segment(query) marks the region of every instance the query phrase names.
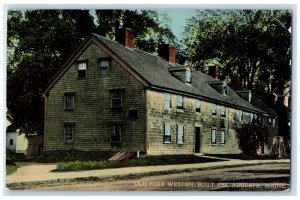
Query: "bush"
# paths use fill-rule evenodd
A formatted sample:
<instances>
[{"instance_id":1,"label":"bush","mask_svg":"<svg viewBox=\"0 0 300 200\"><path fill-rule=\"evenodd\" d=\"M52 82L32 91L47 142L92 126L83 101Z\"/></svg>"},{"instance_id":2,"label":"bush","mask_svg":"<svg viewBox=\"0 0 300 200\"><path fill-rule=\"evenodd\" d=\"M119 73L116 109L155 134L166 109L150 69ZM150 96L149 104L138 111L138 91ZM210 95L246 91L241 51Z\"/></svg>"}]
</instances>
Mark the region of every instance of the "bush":
<instances>
[{"instance_id":1,"label":"bush","mask_svg":"<svg viewBox=\"0 0 300 200\"><path fill-rule=\"evenodd\" d=\"M70 150L68 151L51 151L47 152L42 156L36 159L36 162L50 163L53 162L65 162L84 161L99 161L106 160L112 156L113 155L113 151L86 151L74 150Z\"/></svg>"}]
</instances>

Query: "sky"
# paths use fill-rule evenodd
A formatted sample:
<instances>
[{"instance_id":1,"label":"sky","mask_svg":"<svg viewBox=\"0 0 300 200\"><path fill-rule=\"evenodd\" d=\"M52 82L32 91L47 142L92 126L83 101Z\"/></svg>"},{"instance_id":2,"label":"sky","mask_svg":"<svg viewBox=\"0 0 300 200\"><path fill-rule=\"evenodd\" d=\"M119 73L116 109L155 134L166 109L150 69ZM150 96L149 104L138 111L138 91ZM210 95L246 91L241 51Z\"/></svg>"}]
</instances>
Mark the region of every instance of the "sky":
<instances>
[{"instance_id":1,"label":"sky","mask_svg":"<svg viewBox=\"0 0 300 200\"><path fill-rule=\"evenodd\" d=\"M190 9L175 9L169 9L171 10L166 9L161 11L165 13L172 19L171 26L172 31L178 40L182 39L185 23L186 25L186 20L196 15L196 10Z\"/></svg>"}]
</instances>

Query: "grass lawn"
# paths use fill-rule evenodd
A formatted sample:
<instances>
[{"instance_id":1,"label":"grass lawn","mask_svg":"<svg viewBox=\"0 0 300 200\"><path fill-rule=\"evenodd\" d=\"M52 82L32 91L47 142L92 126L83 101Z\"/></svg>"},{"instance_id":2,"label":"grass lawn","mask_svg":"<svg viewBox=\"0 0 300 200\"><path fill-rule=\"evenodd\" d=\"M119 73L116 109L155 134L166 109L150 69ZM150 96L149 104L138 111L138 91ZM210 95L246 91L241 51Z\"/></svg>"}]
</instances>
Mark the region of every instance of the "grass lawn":
<instances>
[{"instance_id":1,"label":"grass lawn","mask_svg":"<svg viewBox=\"0 0 300 200\"><path fill-rule=\"evenodd\" d=\"M17 168L19 168L15 165L6 165L6 175L8 175L13 174L16 170L17 172Z\"/></svg>"},{"instance_id":2,"label":"grass lawn","mask_svg":"<svg viewBox=\"0 0 300 200\"><path fill-rule=\"evenodd\" d=\"M182 164L201 163L211 162L224 161L222 160L214 159L210 158L200 157L192 155L165 155L163 156L147 156L137 159L133 159L125 161L89 161L81 162L83 161L67 162L59 163L56 170L53 171L58 172L71 171L90 170L100 169L111 168L130 167L143 166L168 165Z\"/></svg>"}]
</instances>

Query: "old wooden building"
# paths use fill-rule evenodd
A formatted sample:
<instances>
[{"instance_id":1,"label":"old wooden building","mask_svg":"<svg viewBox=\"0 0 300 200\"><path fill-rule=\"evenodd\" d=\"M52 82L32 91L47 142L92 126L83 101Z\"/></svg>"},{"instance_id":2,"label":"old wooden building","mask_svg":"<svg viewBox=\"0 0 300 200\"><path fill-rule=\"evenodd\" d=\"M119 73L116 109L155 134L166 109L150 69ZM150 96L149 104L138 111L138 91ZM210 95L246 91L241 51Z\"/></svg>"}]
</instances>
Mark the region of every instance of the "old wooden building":
<instances>
[{"instance_id":1,"label":"old wooden building","mask_svg":"<svg viewBox=\"0 0 300 200\"><path fill-rule=\"evenodd\" d=\"M129 151L141 151L150 155L169 154L218 153L240 153L236 136L236 128L259 117L262 119L262 123L270 129L273 135L278 134L277 114L253 96L250 91L242 91L236 92L226 85L224 81L218 80L218 71L216 66L210 66L210 73L213 77L175 63L176 49L170 45L161 45L158 52L158 56L134 48L134 35L130 29L126 29L124 40L120 43L95 34L86 39L83 43L57 74L44 92L45 104L45 116L44 147L45 151L74 149L88 151L120 150Z\"/></svg>"}]
</instances>

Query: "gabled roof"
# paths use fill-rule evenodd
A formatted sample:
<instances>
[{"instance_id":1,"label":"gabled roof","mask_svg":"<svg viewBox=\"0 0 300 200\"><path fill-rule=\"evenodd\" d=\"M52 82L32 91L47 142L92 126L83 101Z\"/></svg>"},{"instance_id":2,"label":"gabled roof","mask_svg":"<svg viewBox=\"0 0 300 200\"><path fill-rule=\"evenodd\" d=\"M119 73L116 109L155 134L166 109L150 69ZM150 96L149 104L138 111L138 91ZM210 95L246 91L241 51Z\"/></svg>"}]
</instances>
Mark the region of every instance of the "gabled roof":
<instances>
[{"instance_id":1,"label":"gabled roof","mask_svg":"<svg viewBox=\"0 0 300 200\"><path fill-rule=\"evenodd\" d=\"M94 39L111 51L113 55L120 59L134 71L138 77L140 77L147 82L147 86L155 90L159 90L176 93L209 101L252 112L264 114L271 114L273 113L268 113L261 109L255 107L251 104L237 95L232 89L228 87L228 91L226 96L221 94L209 85L214 81L218 81L211 77L198 71L192 70L192 84L187 84L181 80L171 75L172 69L176 69L185 68L185 66L177 64L171 64L160 57L138 49L127 48L117 42L95 34L91 34L90 39ZM48 87L45 92L47 92L52 88L55 83L66 70L67 69L62 69ZM71 57L63 68L69 68L74 62L76 56L74 53L72 61ZM81 44L81 48L85 47ZM80 50L76 51L80 53Z\"/></svg>"}]
</instances>

